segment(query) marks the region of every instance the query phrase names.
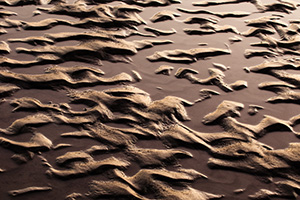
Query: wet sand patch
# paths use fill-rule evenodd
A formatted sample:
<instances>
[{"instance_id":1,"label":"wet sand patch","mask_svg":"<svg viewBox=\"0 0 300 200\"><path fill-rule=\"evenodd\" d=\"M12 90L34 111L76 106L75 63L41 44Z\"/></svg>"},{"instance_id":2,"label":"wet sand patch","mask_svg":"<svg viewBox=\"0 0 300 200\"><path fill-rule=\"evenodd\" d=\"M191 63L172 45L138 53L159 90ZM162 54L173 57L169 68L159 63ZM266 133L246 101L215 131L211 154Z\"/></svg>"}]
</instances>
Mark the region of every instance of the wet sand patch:
<instances>
[{"instance_id":1,"label":"wet sand patch","mask_svg":"<svg viewBox=\"0 0 300 200\"><path fill-rule=\"evenodd\" d=\"M0 166L0 175L3 179L0 199L62 198L73 199L225 199L296 198L299 192L298 149L298 126L300 119L297 109L299 97L299 57L299 22L290 18L298 12L299 3L286 0L272 1L242 1L236 0L188 2L161 0L115 2L110 0L104 2L12 1L4 1L0 25L3 29L0 64L1 98L0 106L3 112L0 129L1 158L5 161Z\"/></svg>"}]
</instances>

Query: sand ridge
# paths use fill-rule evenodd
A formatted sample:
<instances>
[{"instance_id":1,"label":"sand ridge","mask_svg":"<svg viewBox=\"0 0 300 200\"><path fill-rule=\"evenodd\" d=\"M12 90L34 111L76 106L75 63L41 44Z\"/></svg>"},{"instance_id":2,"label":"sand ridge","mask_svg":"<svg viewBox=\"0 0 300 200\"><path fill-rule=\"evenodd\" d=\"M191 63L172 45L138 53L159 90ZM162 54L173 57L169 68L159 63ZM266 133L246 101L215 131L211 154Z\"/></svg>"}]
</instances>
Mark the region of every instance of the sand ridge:
<instances>
[{"instance_id":1,"label":"sand ridge","mask_svg":"<svg viewBox=\"0 0 300 200\"><path fill-rule=\"evenodd\" d=\"M299 14L299 3L289 0L213 0L194 2L174 0L70 1L2 0L0 12L0 83L0 105L2 112L0 123L0 199L134 199L190 200L226 199L274 199L279 198L296 199L299 194L300 174L298 168L300 158L298 141L300 117L296 107L299 103L299 40L300 28L298 19L291 19ZM282 144L273 146L274 140Z\"/></svg>"}]
</instances>

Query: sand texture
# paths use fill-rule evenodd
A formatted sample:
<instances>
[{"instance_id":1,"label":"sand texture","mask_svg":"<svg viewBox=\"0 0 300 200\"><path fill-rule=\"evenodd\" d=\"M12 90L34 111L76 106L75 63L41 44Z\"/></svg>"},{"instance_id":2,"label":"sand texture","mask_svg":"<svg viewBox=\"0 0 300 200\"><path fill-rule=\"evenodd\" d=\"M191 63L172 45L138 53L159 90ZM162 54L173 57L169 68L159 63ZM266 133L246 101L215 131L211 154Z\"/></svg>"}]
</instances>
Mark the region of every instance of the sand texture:
<instances>
[{"instance_id":1,"label":"sand texture","mask_svg":"<svg viewBox=\"0 0 300 200\"><path fill-rule=\"evenodd\" d=\"M0 200L30 200L35 199L54 200L91 200L95 199L112 200L201 200L224 199L229 200L252 199L299 199L300 191L300 115L298 107L300 103L300 2L293 0L208 0L204 1L156 0L104 0L100 1L80 0L0 0L0 161Z\"/></svg>"}]
</instances>

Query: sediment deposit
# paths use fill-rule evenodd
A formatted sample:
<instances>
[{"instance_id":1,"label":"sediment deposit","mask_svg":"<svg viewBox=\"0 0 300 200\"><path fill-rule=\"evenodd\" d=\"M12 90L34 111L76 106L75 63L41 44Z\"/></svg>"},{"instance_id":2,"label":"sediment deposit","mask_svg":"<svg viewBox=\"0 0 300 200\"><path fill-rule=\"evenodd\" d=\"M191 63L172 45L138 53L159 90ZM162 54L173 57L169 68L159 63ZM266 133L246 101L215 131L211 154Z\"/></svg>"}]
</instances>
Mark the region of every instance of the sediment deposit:
<instances>
[{"instance_id":1,"label":"sediment deposit","mask_svg":"<svg viewBox=\"0 0 300 200\"><path fill-rule=\"evenodd\" d=\"M212 0L194 2L174 0L71 1L49 0L2 0L0 11L0 108L0 199L6 200L17 199L64 199L68 200L93 199L155 199L164 200L255 199L297 199L300 192L300 172L298 168L300 160L299 126L300 76L298 71L300 64L300 38L299 3L291 0Z\"/></svg>"}]
</instances>

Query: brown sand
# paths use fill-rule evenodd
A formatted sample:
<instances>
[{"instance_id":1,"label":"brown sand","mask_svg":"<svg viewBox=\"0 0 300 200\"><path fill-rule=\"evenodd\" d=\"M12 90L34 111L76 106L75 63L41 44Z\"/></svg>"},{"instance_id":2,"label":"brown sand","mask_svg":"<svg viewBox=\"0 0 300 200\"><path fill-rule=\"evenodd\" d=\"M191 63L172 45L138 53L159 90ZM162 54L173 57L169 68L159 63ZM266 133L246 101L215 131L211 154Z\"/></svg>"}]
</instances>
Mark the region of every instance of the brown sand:
<instances>
[{"instance_id":1,"label":"brown sand","mask_svg":"<svg viewBox=\"0 0 300 200\"><path fill-rule=\"evenodd\" d=\"M299 92L300 40L299 3L291 0L211 0L194 2L173 0L72 1L2 0L0 14L0 83L1 110L0 123L0 200L17 199L69 199L161 199L165 200L250 199L297 199L300 192L300 144L298 140L300 133Z\"/></svg>"}]
</instances>

